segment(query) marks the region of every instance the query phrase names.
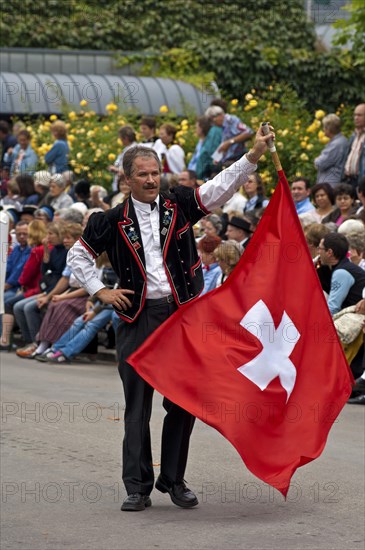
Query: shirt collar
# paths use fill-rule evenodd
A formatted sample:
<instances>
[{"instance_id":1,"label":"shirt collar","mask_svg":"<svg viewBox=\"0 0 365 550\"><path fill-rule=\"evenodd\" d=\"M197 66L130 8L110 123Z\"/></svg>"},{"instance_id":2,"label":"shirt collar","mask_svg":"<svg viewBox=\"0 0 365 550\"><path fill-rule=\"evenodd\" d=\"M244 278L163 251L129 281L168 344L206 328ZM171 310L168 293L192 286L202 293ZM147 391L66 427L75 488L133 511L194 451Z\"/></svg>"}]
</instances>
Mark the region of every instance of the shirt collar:
<instances>
[{"instance_id":1,"label":"shirt collar","mask_svg":"<svg viewBox=\"0 0 365 550\"><path fill-rule=\"evenodd\" d=\"M152 212L150 203L144 203L140 201L139 201L132 196L131 198L135 209L142 211L146 213L150 213ZM156 205L155 209L158 213L159 209L160 198L159 195L155 198Z\"/></svg>"}]
</instances>

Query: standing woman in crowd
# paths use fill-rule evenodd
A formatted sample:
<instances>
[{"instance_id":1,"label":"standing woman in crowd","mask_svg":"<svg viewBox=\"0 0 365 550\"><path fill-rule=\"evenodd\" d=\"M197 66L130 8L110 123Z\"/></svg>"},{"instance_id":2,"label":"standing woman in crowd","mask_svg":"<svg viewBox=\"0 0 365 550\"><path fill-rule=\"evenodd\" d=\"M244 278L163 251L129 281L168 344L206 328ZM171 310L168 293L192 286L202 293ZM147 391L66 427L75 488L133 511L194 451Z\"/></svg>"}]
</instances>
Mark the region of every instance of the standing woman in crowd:
<instances>
[{"instance_id":1,"label":"standing woman in crowd","mask_svg":"<svg viewBox=\"0 0 365 550\"><path fill-rule=\"evenodd\" d=\"M264 188L262 180L260 176L257 172L252 173L254 174L249 175L247 181L243 185L244 191L248 199L246 204L244 208L244 212L246 212L265 207L267 206L269 202L264 195Z\"/></svg>"},{"instance_id":2,"label":"standing woman in crowd","mask_svg":"<svg viewBox=\"0 0 365 550\"><path fill-rule=\"evenodd\" d=\"M198 119L197 124L197 133L199 137L198 128L199 130L202 143L199 155L197 159L196 170L198 180L205 180L209 178L213 172L214 166L212 156L213 154L219 146L222 140L222 127L213 125L208 117L203 116Z\"/></svg>"},{"instance_id":3,"label":"standing woman in crowd","mask_svg":"<svg viewBox=\"0 0 365 550\"><path fill-rule=\"evenodd\" d=\"M18 134L18 143L12 150L9 160L11 162L10 177L14 176L18 174L33 174L37 166L38 158L35 152L31 146L31 135L29 131L25 129L21 129Z\"/></svg>"},{"instance_id":4,"label":"standing woman in crowd","mask_svg":"<svg viewBox=\"0 0 365 550\"><path fill-rule=\"evenodd\" d=\"M67 128L65 123L57 119L51 126L51 132L55 141L51 149L45 154L45 161L49 167L49 171L53 174L57 173L60 174L65 171L69 170L69 166L68 162L69 156L69 148L67 140Z\"/></svg>"},{"instance_id":5,"label":"standing woman in crowd","mask_svg":"<svg viewBox=\"0 0 365 550\"><path fill-rule=\"evenodd\" d=\"M185 166L185 153L181 146L175 141L177 130L172 124L163 124L160 128L160 139L156 141L154 148L162 161L163 171L164 174L178 174L184 170Z\"/></svg>"}]
</instances>

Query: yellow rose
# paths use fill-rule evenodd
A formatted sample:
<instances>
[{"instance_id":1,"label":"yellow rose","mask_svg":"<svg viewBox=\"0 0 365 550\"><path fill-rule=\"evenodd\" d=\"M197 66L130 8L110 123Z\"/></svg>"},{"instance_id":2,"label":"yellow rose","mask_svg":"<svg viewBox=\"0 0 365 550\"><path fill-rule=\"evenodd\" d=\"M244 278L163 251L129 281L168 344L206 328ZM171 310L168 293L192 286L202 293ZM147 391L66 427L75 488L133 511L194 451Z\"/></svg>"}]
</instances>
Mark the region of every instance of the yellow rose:
<instances>
[{"instance_id":1,"label":"yellow rose","mask_svg":"<svg viewBox=\"0 0 365 550\"><path fill-rule=\"evenodd\" d=\"M77 116L75 112L73 111L72 111L68 113L68 117L72 120L74 120Z\"/></svg>"},{"instance_id":2,"label":"yellow rose","mask_svg":"<svg viewBox=\"0 0 365 550\"><path fill-rule=\"evenodd\" d=\"M83 155L82 156L82 152L78 152L76 156L76 157L79 161L81 159Z\"/></svg>"},{"instance_id":3,"label":"yellow rose","mask_svg":"<svg viewBox=\"0 0 365 550\"><path fill-rule=\"evenodd\" d=\"M248 93L245 95L245 100L248 101L252 100L253 98L252 94Z\"/></svg>"},{"instance_id":4,"label":"yellow rose","mask_svg":"<svg viewBox=\"0 0 365 550\"><path fill-rule=\"evenodd\" d=\"M162 105L159 110L161 114L164 114L168 112L169 110L167 106L166 105Z\"/></svg>"},{"instance_id":5,"label":"yellow rose","mask_svg":"<svg viewBox=\"0 0 365 550\"><path fill-rule=\"evenodd\" d=\"M300 156L300 160L304 161L308 161L309 159L309 158L306 153L302 153Z\"/></svg>"},{"instance_id":6,"label":"yellow rose","mask_svg":"<svg viewBox=\"0 0 365 550\"><path fill-rule=\"evenodd\" d=\"M282 136L285 137L289 132L289 130L288 129L284 129L282 132Z\"/></svg>"},{"instance_id":7,"label":"yellow rose","mask_svg":"<svg viewBox=\"0 0 365 550\"><path fill-rule=\"evenodd\" d=\"M231 101L231 105L236 106L238 103L238 99L232 99Z\"/></svg>"},{"instance_id":8,"label":"yellow rose","mask_svg":"<svg viewBox=\"0 0 365 550\"><path fill-rule=\"evenodd\" d=\"M244 107L244 111L248 111L252 109L253 108L249 105L247 105Z\"/></svg>"},{"instance_id":9,"label":"yellow rose","mask_svg":"<svg viewBox=\"0 0 365 550\"><path fill-rule=\"evenodd\" d=\"M87 133L87 137L90 138L94 137L95 136L95 132L93 130L89 130Z\"/></svg>"},{"instance_id":10,"label":"yellow rose","mask_svg":"<svg viewBox=\"0 0 365 550\"><path fill-rule=\"evenodd\" d=\"M277 148L282 149L284 148L284 144L280 141L278 142L276 142L276 144Z\"/></svg>"},{"instance_id":11,"label":"yellow rose","mask_svg":"<svg viewBox=\"0 0 365 550\"><path fill-rule=\"evenodd\" d=\"M84 99L83 98L80 102L80 106L83 107L87 106L88 104L88 102Z\"/></svg>"},{"instance_id":12,"label":"yellow rose","mask_svg":"<svg viewBox=\"0 0 365 550\"><path fill-rule=\"evenodd\" d=\"M107 109L108 113L111 113L117 110L118 110L118 108L116 104L114 103L110 103L106 105L106 111Z\"/></svg>"},{"instance_id":13,"label":"yellow rose","mask_svg":"<svg viewBox=\"0 0 365 550\"><path fill-rule=\"evenodd\" d=\"M251 89L251 93L254 94L256 93L256 90L255 89Z\"/></svg>"},{"instance_id":14,"label":"yellow rose","mask_svg":"<svg viewBox=\"0 0 365 550\"><path fill-rule=\"evenodd\" d=\"M112 162L113 161L115 161L116 157L117 156L113 153L109 153L108 156L108 160Z\"/></svg>"},{"instance_id":15,"label":"yellow rose","mask_svg":"<svg viewBox=\"0 0 365 550\"><path fill-rule=\"evenodd\" d=\"M74 172L77 174L81 174L79 173L81 172L79 167L75 167L77 168L74 168Z\"/></svg>"},{"instance_id":16,"label":"yellow rose","mask_svg":"<svg viewBox=\"0 0 365 550\"><path fill-rule=\"evenodd\" d=\"M108 125L104 125L103 128L104 131L107 132L109 131L109 126Z\"/></svg>"},{"instance_id":17,"label":"yellow rose","mask_svg":"<svg viewBox=\"0 0 365 550\"><path fill-rule=\"evenodd\" d=\"M301 147L305 149L307 148L307 144L306 141L301 141L300 144Z\"/></svg>"},{"instance_id":18,"label":"yellow rose","mask_svg":"<svg viewBox=\"0 0 365 550\"><path fill-rule=\"evenodd\" d=\"M308 143L306 149L309 150L313 149L313 144L309 143L309 145Z\"/></svg>"},{"instance_id":19,"label":"yellow rose","mask_svg":"<svg viewBox=\"0 0 365 550\"><path fill-rule=\"evenodd\" d=\"M317 120L321 120L325 115L325 112L322 110L317 110L315 113L315 117Z\"/></svg>"},{"instance_id":20,"label":"yellow rose","mask_svg":"<svg viewBox=\"0 0 365 550\"><path fill-rule=\"evenodd\" d=\"M252 99L249 101L249 105L252 107L256 107L258 104L257 100L256 99Z\"/></svg>"},{"instance_id":21,"label":"yellow rose","mask_svg":"<svg viewBox=\"0 0 365 550\"><path fill-rule=\"evenodd\" d=\"M50 116L50 120L53 121L57 120L58 119L57 115L54 115L54 114Z\"/></svg>"},{"instance_id":22,"label":"yellow rose","mask_svg":"<svg viewBox=\"0 0 365 550\"><path fill-rule=\"evenodd\" d=\"M301 177L302 175L301 171L296 171L295 176L297 177Z\"/></svg>"}]
</instances>

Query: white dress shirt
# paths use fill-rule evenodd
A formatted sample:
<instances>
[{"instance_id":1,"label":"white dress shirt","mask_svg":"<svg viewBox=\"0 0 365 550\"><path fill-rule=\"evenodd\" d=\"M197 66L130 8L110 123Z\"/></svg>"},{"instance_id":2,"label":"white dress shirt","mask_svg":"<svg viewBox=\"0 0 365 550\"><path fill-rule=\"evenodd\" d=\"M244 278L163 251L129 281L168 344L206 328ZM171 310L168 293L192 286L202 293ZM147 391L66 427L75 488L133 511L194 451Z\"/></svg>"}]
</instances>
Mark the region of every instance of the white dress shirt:
<instances>
[{"instance_id":1,"label":"white dress shirt","mask_svg":"<svg viewBox=\"0 0 365 550\"><path fill-rule=\"evenodd\" d=\"M159 209L159 195L156 199L157 206L153 211L150 204L138 201L132 197L133 203L140 228L146 264L147 280L147 298L157 299L169 295L172 291L165 272L160 242ZM198 190L201 202L208 211L212 211L228 201L249 175L256 171L257 165L251 163L243 156L242 158L211 180L202 185ZM78 240L68 253L67 262L82 286L92 295L105 287L97 277L95 270L93 257Z\"/></svg>"}]
</instances>

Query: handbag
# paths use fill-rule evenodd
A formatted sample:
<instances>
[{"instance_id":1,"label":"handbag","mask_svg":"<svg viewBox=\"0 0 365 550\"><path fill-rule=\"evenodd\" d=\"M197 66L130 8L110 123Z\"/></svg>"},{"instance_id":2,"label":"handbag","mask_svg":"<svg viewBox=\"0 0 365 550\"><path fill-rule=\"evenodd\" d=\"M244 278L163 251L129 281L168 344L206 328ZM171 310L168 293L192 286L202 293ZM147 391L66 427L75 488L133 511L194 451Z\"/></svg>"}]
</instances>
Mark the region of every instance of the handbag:
<instances>
[{"instance_id":1,"label":"handbag","mask_svg":"<svg viewBox=\"0 0 365 550\"><path fill-rule=\"evenodd\" d=\"M365 315L360 313L355 313L355 306L350 306L346 308L335 314L334 313L333 319L336 330L338 335L340 339L343 344L348 344L354 341L359 335L361 331L364 324L365 319Z\"/></svg>"}]
</instances>

